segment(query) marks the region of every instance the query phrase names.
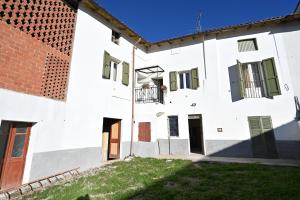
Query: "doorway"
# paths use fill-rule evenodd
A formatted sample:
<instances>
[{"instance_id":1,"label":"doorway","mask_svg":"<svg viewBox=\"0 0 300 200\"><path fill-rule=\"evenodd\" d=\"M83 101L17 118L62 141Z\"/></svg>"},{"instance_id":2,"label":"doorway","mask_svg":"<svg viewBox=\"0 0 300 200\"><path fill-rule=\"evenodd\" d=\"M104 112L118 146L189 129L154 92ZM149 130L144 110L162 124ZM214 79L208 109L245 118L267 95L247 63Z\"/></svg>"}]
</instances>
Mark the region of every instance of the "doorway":
<instances>
[{"instance_id":1,"label":"doorway","mask_svg":"<svg viewBox=\"0 0 300 200\"><path fill-rule=\"evenodd\" d=\"M163 78L157 77L159 78L154 78L152 79L157 88L157 98L158 102L163 104L164 102L164 92L162 88L163 84Z\"/></svg>"},{"instance_id":2,"label":"doorway","mask_svg":"<svg viewBox=\"0 0 300 200\"><path fill-rule=\"evenodd\" d=\"M108 118L104 118L103 121L102 141L102 159L103 161L115 159L119 159L120 157L120 147L121 127L121 120L119 119Z\"/></svg>"},{"instance_id":3,"label":"doorway","mask_svg":"<svg viewBox=\"0 0 300 200\"><path fill-rule=\"evenodd\" d=\"M31 123L15 122L2 121L0 129L0 186L1 190L13 188L19 186L22 182L27 152L29 141L30 132L32 124Z\"/></svg>"},{"instance_id":4,"label":"doorway","mask_svg":"<svg viewBox=\"0 0 300 200\"><path fill-rule=\"evenodd\" d=\"M204 154L203 139L203 135L202 120L202 116L200 115L189 115L188 118L189 129L190 143L190 150L193 154L194 153Z\"/></svg>"},{"instance_id":5,"label":"doorway","mask_svg":"<svg viewBox=\"0 0 300 200\"><path fill-rule=\"evenodd\" d=\"M250 116L252 117L248 117L249 129L250 129L251 139L253 157L258 158L278 158L278 156L274 134L271 117L267 116Z\"/></svg>"}]
</instances>

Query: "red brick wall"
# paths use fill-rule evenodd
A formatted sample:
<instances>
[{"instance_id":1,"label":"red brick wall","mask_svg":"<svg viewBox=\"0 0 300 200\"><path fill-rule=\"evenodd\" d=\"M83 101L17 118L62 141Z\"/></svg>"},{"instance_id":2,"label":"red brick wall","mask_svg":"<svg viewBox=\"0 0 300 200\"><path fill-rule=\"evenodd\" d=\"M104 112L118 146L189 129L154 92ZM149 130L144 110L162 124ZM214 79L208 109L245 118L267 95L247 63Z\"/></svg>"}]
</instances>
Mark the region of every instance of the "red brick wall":
<instances>
[{"instance_id":1,"label":"red brick wall","mask_svg":"<svg viewBox=\"0 0 300 200\"><path fill-rule=\"evenodd\" d=\"M67 87L67 83L70 59L72 50L72 45L74 33L76 15L74 10L60 0L46 1L21 1L5 0L0 0L0 88L3 88L19 92L40 96L48 97L53 99L64 100Z\"/></svg>"}]
</instances>

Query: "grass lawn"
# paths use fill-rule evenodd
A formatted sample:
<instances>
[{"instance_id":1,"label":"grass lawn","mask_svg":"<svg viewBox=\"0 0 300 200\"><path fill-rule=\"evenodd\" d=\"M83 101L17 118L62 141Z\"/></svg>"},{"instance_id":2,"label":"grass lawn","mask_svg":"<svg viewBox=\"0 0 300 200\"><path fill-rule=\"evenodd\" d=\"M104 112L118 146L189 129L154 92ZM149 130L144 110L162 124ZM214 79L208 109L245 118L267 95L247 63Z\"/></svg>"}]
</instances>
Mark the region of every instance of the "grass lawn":
<instances>
[{"instance_id":1,"label":"grass lawn","mask_svg":"<svg viewBox=\"0 0 300 200\"><path fill-rule=\"evenodd\" d=\"M139 200L148 199L152 200L163 199L248 199L254 200L259 199L271 200L278 199L285 199L290 200L295 199L300 200L300 168L292 167L276 167L253 164L229 164L211 163L203 162L194 164L190 161L178 160L165 160L137 158L127 162L123 161L117 162L105 167L94 173L60 185L56 185L44 191L26 197L25 199L46 199L65 200L76 199L80 200L99 199L128 199Z\"/></svg>"}]
</instances>

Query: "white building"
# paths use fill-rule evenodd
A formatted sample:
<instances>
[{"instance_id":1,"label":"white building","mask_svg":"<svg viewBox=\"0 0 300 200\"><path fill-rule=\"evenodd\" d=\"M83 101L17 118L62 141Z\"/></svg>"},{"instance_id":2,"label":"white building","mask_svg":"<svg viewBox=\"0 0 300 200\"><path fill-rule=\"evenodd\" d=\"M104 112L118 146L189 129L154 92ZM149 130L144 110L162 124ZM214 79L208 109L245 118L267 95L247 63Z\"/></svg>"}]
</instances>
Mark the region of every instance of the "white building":
<instances>
[{"instance_id":1,"label":"white building","mask_svg":"<svg viewBox=\"0 0 300 200\"><path fill-rule=\"evenodd\" d=\"M149 43L121 22L91 0L81 0L77 13L76 26L66 99L65 101L60 101L0 88L0 119L3 133L9 121L33 122L22 179L23 183L66 170L79 167L83 170L100 165L103 160L126 157L131 154L139 156L156 156L160 154L182 154L199 153L209 156L283 158L300 159L300 143L299 104L295 102L300 95L299 69L300 31L300 15L296 14L194 34L155 43Z\"/></svg>"}]
</instances>

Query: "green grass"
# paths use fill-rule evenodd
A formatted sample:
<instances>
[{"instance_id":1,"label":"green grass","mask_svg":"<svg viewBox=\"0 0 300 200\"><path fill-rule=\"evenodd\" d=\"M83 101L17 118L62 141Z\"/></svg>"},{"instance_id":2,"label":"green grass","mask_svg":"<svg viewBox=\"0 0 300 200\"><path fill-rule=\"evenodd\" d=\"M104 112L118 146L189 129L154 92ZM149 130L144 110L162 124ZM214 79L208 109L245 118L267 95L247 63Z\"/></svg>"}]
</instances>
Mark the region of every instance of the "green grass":
<instances>
[{"instance_id":1,"label":"green grass","mask_svg":"<svg viewBox=\"0 0 300 200\"><path fill-rule=\"evenodd\" d=\"M36 193L24 199L53 199L64 200L76 199L80 200L99 199L129 199L140 200L147 199L151 200L164 199L209 199L213 200L226 199L256 199L265 199L269 200L284 199L290 200L295 199L300 200L300 168L292 167L278 167L266 166L255 164L229 164L211 163L203 162L195 164L189 161L181 160L164 160L136 158L129 162L121 161L105 167L101 170L91 175L79 178L70 182L63 184L54 186L44 191Z\"/></svg>"}]
</instances>

